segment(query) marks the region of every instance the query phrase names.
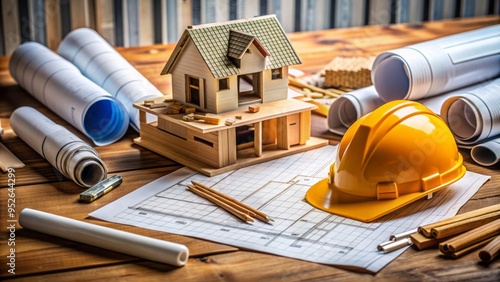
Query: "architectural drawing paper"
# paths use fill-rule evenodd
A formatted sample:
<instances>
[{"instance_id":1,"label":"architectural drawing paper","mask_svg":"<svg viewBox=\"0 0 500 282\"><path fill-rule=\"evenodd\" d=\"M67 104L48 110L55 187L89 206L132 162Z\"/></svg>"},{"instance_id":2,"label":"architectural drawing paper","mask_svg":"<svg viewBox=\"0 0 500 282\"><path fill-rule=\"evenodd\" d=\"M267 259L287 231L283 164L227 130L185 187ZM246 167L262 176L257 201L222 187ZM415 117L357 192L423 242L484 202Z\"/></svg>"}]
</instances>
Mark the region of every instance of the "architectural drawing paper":
<instances>
[{"instance_id":1,"label":"architectural drawing paper","mask_svg":"<svg viewBox=\"0 0 500 282\"><path fill-rule=\"evenodd\" d=\"M489 177L469 172L461 179L447 188L435 194L432 199L420 199L372 223L365 223L324 212L313 207L303 200L305 195L310 186L325 178L336 155L337 146L327 146L317 149L232 171L212 177L207 177L184 168L153 181L120 199L93 212L90 216L105 220L204 239L244 248L303 260L372 272L377 272L401 254L406 247L387 254L377 250L377 245L388 240L391 235L403 233L411 229L455 215L462 205L469 200ZM256 221L251 224L246 223L206 200L188 191L185 187L193 180L208 186L247 204L265 213L275 220L272 224Z\"/></svg>"}]
</instances>

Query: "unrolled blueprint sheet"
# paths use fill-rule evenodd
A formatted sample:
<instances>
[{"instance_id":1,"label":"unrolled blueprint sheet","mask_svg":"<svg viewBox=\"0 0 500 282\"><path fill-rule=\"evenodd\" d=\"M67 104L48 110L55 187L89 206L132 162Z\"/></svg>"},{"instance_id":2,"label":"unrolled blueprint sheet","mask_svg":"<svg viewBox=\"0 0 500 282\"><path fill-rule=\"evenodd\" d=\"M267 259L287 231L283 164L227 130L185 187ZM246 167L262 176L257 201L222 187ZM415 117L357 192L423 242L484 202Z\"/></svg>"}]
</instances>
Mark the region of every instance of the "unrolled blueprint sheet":
<instances>
[{"instance_id":1,"label":"unrolled blueprint sheet","mask_svg":"<svg viewBox=\"0 0 500 282\"><path fill-rule=\"evenodd\" d=\"M404 251L403 249L387 254L377 251L376 245L388 240L390 235L404 232L422 225L455 215L460 207L470 198L489 177L469 172L458 182L438 193L430 200L420 200L384 217L377 223L364 223L337 216L315 209L304 201L305 194L311 185L327 176L327 171L336 153L336 146L327 146L318 149L236 170L210 178L184 168L154 181L110 204L90 214L90 216L109 221L210 240L230 245L303 260L352 268L376 273ZM186 190L186 186L192 179L212 187L266 213L276 221L269 225L258 221L251 224L245 223L218 207Z\"/></svg>"}]
</instances>

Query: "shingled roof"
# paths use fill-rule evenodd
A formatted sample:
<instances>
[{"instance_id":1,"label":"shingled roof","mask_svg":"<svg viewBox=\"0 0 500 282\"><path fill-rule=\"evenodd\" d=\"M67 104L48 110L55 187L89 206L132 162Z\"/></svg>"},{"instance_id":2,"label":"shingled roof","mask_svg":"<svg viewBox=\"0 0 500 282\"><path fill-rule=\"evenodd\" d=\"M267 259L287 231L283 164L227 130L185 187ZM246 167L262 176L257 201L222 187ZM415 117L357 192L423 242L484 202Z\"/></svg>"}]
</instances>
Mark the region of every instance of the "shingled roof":
<instances>
[{"instance_id":1,"label":"shingled roof","mask_svg":"<svg viewBox=\"0 0 500 282\"><path fill-rule=\"evenodd\" d=\"M186 45L186 41L190 38L193 42L212 74L216 78L220 78L238 74L240 70L227 58L230 30L238 31L255 37L269 54L265 69L273 69L302 63L294 50L279 22L275 15L270 15L241 20L213 24L201 25L186 29L180 39L161 73L162 75L170 73L183 49Z\"/></svg>"}]
</instances>

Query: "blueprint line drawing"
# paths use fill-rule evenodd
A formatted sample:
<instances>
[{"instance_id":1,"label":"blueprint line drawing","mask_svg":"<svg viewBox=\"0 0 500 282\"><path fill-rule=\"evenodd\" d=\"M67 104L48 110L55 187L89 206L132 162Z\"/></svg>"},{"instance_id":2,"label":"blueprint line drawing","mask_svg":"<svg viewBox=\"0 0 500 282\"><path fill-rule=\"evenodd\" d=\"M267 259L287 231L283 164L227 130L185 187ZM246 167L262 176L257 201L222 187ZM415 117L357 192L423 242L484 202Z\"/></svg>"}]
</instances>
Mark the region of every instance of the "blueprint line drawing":
<instances>
[{"instance_id":1,"label":"blueprint line drawing","mask_svg":"<svg viewBox=\"0 0 500 282\"><path fill-rule=\"evenodd\" d=\"M401 233L425 224L455 215L460 207L474 194L489 177L469 172L463 178L446 189L437 193L431 200L419 200L392 213L375 222L365 223L334 215L314 208L305 201L304 196L309 187L326 177L330 166L335 157L336 146L327 146L320 148L229 172L212 177L207 177L184 168L156 180L113 202L90 214L90 216L104 220L209 240L230 245L293 258L368 272L376 273L403 252L405 248L386 254L377 250L376 246L389 239L390 235ZM252 223L245 223L207 200L187 191L187 185L192 179L219 191L262 211L275 220L272 224L256 221Z\"/></svg>"}]
</instances>

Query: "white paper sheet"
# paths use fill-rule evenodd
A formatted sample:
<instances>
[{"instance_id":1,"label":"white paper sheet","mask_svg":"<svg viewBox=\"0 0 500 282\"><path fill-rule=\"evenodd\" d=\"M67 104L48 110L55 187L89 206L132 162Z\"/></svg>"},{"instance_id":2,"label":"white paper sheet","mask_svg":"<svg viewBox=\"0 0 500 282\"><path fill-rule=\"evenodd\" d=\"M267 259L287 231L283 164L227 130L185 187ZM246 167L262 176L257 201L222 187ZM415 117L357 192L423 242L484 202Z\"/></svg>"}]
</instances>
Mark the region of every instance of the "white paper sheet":
<instances>
[{"instance_id":1,"label":"white paper sheet","mask_svg":"<svg viewBox=\"0 0 500 282\"><path fill-rule=\"evenodd\" d=\"M15 134L25 142L66 177L72 180L77 184L83 187L90 187L107 177L107 168L96 151L90 146L68 130L62 126L56 124L35 109L30 107L20 107L13 112L10 118L10 124Z\"/></svg>"},{"instance_id":2,"label":"white paper sheet","mask_svg":"<svg viewBox=\"0 0 500 282\"><path fill-rule=\"evenodd\" d=\"M13 53L9 62L9 72L16 82L38 100L62 118L89 137L98 146L110 144L120 139L127 132L129 121L124 106L108 93L81 74L76 67L44 46L36 42L26 42L19 46Z\"/></svg>"},{"instance_id":3,"label":"white paper sheet","mask_svg":"<svg viewBox=\"0 0 500 282\"><path fill-rule=\"evenodd\" d=\"M86 28L80 28L70 32L61 42L58 49L58 53L72 63L87 77L105 90L122 103L125 107L129 115L131 124L138 132L140 126L139 117L139 111L133 107L133 103L164 96L161 92L116 51L108 42L92 29ZM148 122L151 122L152 117L150 114Z\"/></svg>"},{"instance_id":4,"label":"white paper sheet","mask_svg":"<svg viewBox=\"0 0 500 282\"><path fill-rule=\"evenodd\" d=\"M406 248L386 254L377 250L377 245L388 240L391 235L402 233L411 229L455 215L462 205L473 196L489 177L469 172L462 179L436 194L429 200L419 200L392 213L373 223L364 223L327 213L314 208L303 200L309 187L327 176L331 162L335 159L336 146L326 146L318 149L255 165L212 177L207 177L184 168L151 182L120 199L93 212L90 216L105 220L204 239L244 248L320 263L360 269L364 271L377 272L401 254ZM186 185L192 180L200 182L264 212L276 221L270 224L257 221L252 224L245 223L218 207L186 190Z\"/></svg>"},{"instance_id":5,"label":"white paper sheet","mask_svg":"<svg viewBox=\"0 0 500 282\"><path fill-rule=\"evenodd\" d=\"M492 26L445 37L381 53L377 56L372 68L372 80L381 98L385 101L400 99L416 100L433 96L493 78L500 75L500 25Z\"/></svg>"}]
</instances>

